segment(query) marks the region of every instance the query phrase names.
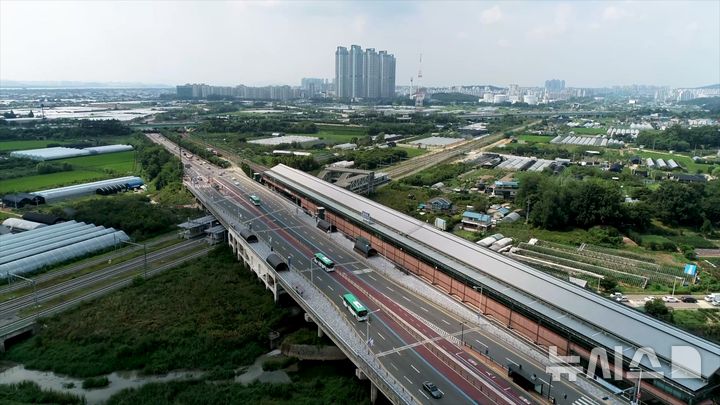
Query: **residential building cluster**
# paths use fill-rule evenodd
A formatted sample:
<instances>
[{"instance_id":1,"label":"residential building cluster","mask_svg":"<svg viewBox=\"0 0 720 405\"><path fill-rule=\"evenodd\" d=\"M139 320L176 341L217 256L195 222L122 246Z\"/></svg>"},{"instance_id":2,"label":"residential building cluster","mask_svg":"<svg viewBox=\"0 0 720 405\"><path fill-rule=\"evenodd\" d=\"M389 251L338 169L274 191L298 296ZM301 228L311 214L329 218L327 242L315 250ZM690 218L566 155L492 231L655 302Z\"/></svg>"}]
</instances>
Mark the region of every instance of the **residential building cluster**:
<instances>
[{"instance_id":1,"label":"residential building cluster","mask_svg":"<svg viewBox=\"0 0 720 405\"><path fill-rule=\"evenodd\" d=\"M176 86L177 96L180 99L204 99L216 97L221 98L235 98L265 100L286 100L300 98L303 94L301 89L291 87L287 85L255 87L240 85L234 87L228 86L213 86L205 84L186 84Z\"/></svg>"},{"instance_id":2,"label":"residential building cluster","mask_svg":"<svg viewBox=\"0 0 720 405\"><path fill-rule=\"evenodd\" d=\"M396 61L395 56L383 50L378 52L373 48L363 49L358 45L352 45L349 50L345 47L338 46L335 53L335 75L336 97L346 99L386 99L395 97Z\"/></svg>"}]
</instances>

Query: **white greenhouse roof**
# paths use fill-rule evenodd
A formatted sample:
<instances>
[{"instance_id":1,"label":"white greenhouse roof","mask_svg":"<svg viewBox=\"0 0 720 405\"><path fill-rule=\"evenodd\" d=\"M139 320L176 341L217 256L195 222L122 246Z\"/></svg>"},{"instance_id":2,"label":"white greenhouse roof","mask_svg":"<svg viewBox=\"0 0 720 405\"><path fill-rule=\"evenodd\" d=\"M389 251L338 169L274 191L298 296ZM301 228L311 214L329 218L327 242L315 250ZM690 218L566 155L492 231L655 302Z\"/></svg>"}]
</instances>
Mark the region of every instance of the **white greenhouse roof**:
<instances>
[{"instance_id":1,"label":"white greenhouse roof","mask_svg":"<svg viewBox=\"0 0 720 405\"><path fill-rule=\"evenodd\" d=\"M40 161L61 159L74 157L87 156L93 154L99 154L110 153L133 150L132 145L115 144L117 145L111 145L92 147L82 149L65 147L56 147L37 149L24 150L11 152L9 156L27 158Z\"/></svg>"},{"instance_id":2,"label":"white greenhouse roof","mask_svg":"<svg viewBox=\"0 0 720 405\"><path fill-rule=\"evenodd\" d=\"M27 158L35 160L51 160L83 156L89 155L91 153L85 150L73 148L61 147L53 147L51 148L47 148L26 150L11 152L10 156L23 158Z\"/></svg>"},{"instance_id":3,"label":"white greenhouse roof","mask_svg":"<svg viewBox=\"0 0 720 405\"><path fill-rule=\"evenodd\" d=\"M115 145L111 145L92 147L85 148L82 150L88 151L92 154L114 153L115 152L130 151L134 148L130 145L117 144Z\"/></svg>"},{"instance_id":4,"label":"white greenhouse roof","mask_svg":"<svg viewBox=\"0 0 720 405\"><path fill-rule=\"evenodd\" d=\"M0 239L0 275L4 276L8 272L19 274L25 273L114 246L130 239L125 233L114 229L81 222L70 221L59 224L48 226L13 235L3 235Z\"/></svg>"},{"instance_id":5,"label":"white greenhouse roof","mask_svg":"<svg viewBox=\"0 0 720 405\"><path fill-rule=\"evenodd\" d=\"M46 227L46 224L25 220L17 218L7 218L2 224L12 229L31 230L39 228Z\"/></svg>"}]
</instances>

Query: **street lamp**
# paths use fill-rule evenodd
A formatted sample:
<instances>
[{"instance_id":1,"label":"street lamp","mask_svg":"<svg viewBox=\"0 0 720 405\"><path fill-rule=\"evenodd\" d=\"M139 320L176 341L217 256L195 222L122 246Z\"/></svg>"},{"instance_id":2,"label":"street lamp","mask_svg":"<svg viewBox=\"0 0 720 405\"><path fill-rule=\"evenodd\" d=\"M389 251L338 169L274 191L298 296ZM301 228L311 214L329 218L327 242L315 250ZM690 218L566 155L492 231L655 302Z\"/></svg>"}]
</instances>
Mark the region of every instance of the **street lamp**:
<instances>
[{"instance_id":1,"label":"street lamp","mask_svg":"<svg viewBox=\"0 0 720 405\"><path fill-rule=\"evenodd\" d=\"M483 285L478 286L472 286L473 289L477 291L479 290L480 297L478 301L478 318L480 318L480 315L484 313L484 312L481 308L481 303L483 295Z\"/></svg>"},{"instance_id":2,"label":"street lamp","mask_svg":"<svg viewBox=\"0 0 720 405\"><path fill-rule=\"evenodd\" d=\"M675 276L674 278L672 294L673 298L675 294L676 281L679 279L681 279L681 277Z\"/></svg>"},{"instance_id":3,"label":"street lamp","mask_svg":"<svg viewBox=\"0 0 720 405\"><path fill-rule=\"evenodd\" d=\"M631 405L639 405L640 401L641 384L642 374L642 369L640 368L630 368L629 371L635 372L639 372L638 377L637 386L634 397L631 401Z\"/></svg>"},{"instance_id":4,"label":"street lamp","mask_svg":"<svg viewBox=\"0 0 720 405\"><path fill-rule=\"evenodd\" d=\"M148 267L147 256L147 246L145 243L141 244L136 243L128 241L121 241L121 243L125 243L131 245L139 247L142 247L144 252L144 278L148 279L147 278Z\"/></svg>"},{"instance_id":5,"label":"street lamp","mask_svg":"<svg viewBox=\"0 0 720 405\"><path fill-rule=\"evenodd\" d=\"M8 278L8 281L11 281L11 277L15 277L25 281L27 281L31 283L33 288L33 292L35 305L35 315L36 321L38 317L38 313L37 309L39 308L38 298L36 288L36 282L34 279L30 279L13 273L8 272L7 274Z\"/></svg>"},{"instance_id":6,"label":"street lamp","mask_svg":"<svg viewBox=\"0 0 720 405\"><path fill-rule=\"evenodd\" d=\"M377 312L381 311L381 309L378 309L373 311L368 312L367 316L366 325L366 344L367 344L369 348L371 345L371 341L369 333L370 319L370 315Z\"/></svg>"},{"instance_id":7,"label":"street lamp","mask_svg":"<svg viewBox=\"0 0 720 405\"><path fill-rule=\"evenodd\" d=\"M464 343L464 327L466 323L464 321L460 323L461 327L461 345L465 344Z\"/></svg>"}]
</instances>

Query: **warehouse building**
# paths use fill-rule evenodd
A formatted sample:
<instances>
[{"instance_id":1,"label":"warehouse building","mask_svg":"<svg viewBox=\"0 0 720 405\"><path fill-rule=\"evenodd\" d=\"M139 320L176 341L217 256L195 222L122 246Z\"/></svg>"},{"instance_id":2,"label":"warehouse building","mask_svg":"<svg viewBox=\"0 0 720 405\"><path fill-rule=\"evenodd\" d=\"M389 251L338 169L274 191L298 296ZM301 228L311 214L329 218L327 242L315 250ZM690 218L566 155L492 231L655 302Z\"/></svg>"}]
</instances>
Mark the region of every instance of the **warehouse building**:
<instances>
[{"instance_id":1,"label":"warehouse building","mask_svg":"<svg viewBox=\"0 0 720 405\"><path fill-rule=\"evenodd\" d=\"M116 246L129 239L125 232L81 222L69 221L60 224L40 227L22 233L0 235L0 246L2 246L0 256L0 277L6 277L7 273L23 274L27 273Z\"/></svg>"},{"instance_id":2,"label":"warehouse building","mask_svg":"<svg viewBox=\"0 0 720 405\"><path fill-rule=\"evenodd\" d=\"M141 187L144 183L141 178L133 176L124 177L87 183L33 192L31 193L42 197L46 203L49 203L66 199L95 194L109 194L118 190L135 189Z\"/></svg>"}]
</instances>

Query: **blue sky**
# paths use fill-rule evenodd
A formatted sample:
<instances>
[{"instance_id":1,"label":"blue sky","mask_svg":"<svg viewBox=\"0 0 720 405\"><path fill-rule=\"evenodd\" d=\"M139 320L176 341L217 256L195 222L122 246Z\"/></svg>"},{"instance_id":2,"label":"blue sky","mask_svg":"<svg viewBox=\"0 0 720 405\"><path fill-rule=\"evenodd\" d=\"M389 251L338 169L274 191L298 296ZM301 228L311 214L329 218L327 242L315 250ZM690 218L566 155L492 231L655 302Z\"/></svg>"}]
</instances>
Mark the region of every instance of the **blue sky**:
<instances>
[{"instance_id":1,"label":"blue sky","mask_svg":"<svg viewBox=\"0 0 720 405\"><path fill-rule=\"evenodd\" d=\"M301 2L141 1L53 2L1 0L0 5L0 80L29 80L133 81L173 84L196 82L231 85L298 84L301 77L333 77L335 46L355 44L387 50L397 56L397 84L409 84L409 78L417 74L419 55L423 55L423 83L429 85L485 84L533 86L552 78L565 79L568 86L591 87L633 83L678 86L697 86L720 82L720 1L506 1L496 2L478 1L438 2L431 1Z\"/></svg>"}]
</instances>

